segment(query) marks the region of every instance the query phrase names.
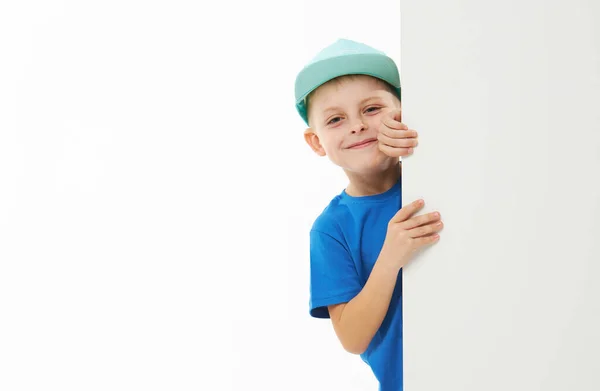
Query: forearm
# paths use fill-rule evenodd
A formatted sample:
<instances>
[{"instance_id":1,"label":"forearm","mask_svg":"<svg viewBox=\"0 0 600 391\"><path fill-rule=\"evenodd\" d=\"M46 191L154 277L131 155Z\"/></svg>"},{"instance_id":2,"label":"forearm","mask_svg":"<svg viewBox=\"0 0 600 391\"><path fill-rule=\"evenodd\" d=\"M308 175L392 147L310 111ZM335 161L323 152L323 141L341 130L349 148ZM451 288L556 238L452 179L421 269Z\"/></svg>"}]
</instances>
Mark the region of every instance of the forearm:
<instances>
[{"instance_id":1,"label":"forearm","mask_svg":"<svg viewBox=\"0 0 600 391\"><path fill-rule=\"evenodd\" d=\"M359 355L364 352L382 323L387 313L392 295L398 278L399 269L379 259L375 264L369 278L361 292L344 306L335 325L336 332L346 350Z\"/></svg>"}]
</instances>

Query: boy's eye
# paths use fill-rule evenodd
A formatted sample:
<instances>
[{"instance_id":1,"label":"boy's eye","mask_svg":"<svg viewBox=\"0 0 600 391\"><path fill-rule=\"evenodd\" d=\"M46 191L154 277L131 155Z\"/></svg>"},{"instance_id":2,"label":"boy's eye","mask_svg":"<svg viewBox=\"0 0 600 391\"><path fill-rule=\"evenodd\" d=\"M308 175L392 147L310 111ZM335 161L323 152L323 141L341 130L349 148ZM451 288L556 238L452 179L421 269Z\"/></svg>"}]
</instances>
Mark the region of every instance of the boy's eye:
<instances>
[{"instance_id":1,"label":"boy's eye","mask_svg":"<svg viewBox=\"0 0 600 391\"><path fill-rule=\"evenodd\" d=\"M341 117L335 117L331 119L327 122L328 125L333 124L340 121L338 120L341 120Z\"/></svg>"},{"instance_id":2,"label":"boy's eye","mask_svg":"<svg viewBox=\"0 0 600 391\"><path fill-rule=\"evenodd\" d=\"M370 107L365 110L367 112L374 112L381 109L382 108L378 107L374 106L375 107Z\"/></svg>"}]
</instances>

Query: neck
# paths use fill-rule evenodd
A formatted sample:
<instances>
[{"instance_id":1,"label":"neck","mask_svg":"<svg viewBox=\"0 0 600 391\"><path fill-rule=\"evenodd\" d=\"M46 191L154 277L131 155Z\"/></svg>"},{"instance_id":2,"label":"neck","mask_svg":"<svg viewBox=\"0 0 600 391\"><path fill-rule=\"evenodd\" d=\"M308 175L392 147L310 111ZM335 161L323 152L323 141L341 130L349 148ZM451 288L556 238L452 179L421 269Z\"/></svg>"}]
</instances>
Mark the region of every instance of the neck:
<instances>
[{"instance_id":1,"label":"neck","mask_svg":"<svg viewBox=\"0 0 600 391\"><path fill-rule=\"evenodd\" d=\"M375 173L363 174L352 172L346 172L350 183L346 189L346 193L351 196L356 197L374 195L383 193L391 189L401 177L401 163L397 162L391 165L386 170Z\"/></svg>"}]
</instances>

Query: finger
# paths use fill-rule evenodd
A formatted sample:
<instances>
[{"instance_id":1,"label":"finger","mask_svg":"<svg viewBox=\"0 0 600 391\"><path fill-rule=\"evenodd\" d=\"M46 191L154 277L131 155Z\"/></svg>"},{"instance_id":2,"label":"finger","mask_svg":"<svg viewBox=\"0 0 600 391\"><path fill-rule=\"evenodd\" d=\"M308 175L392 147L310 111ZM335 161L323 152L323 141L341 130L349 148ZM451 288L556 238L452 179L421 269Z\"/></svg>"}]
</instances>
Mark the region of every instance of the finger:
<instances>
[{"instance_id":1,"label":"finger","mask_svg":"<svg viewBox=\"0 0 600 391\"><path fill-rule=\"evenodd\" d=\"M383 116L382 119L382 124L392 129L403 130L408 130L408 126L401 122L401 121L394 119L394 117L388 116Z\"/></svg>"},{"instance_id":2,"label":"finger","mask_svg":"<svg viewBox=\"0 0 600 391\"><path fill-rule=\"evenodd\" d=\"M379 141L386 145L393 147L406 148L416 147L418 144L418 140L415 138L394 138L387 135L383 133L379 133L377 137Z\"/></svg>"},{"instance_id":3,"label":"finger","mask_svg":"<svg viewBox=\"0 0 600 391\"><path fill-rule=\"evenodd\" d=\"M399 139L406 139L404 138L413 139L417 139L419 135L415 130L405 130L393 129L386 126L381 126L378 133L383 134L389 137Z\"/></svg>"},{"instance_id":4,"label":"finger","mask_svg":"<svg viewBox=\"0 0 600 391\"><path fill-rule=\"evenodd\" d=\"M380 134L382 133L394 138L418 138L418 132L412 129L410 129L406 126L402 124L404 126L396 126L387 124L382 121L382 122L378 129Z\"/></svg>"},{"instance_id":5,"label":"finger","mask_svg":"<svg viewBox=\"0 0 600 391\"><path fill-rule=\"evenodd\" d=\"M414 239L413 240L414 245L418 248L421 247L435 243L440 240L440 235L438 234L433 234L431 235L422 237Z\"/></svg>"},{"instance_id":6,"label":"finger","mask_svg":"<svg viewBox=\"0 0 600 391\"><path fill-rule=\"evenodd\" d=\"M380 151L387 155L388 156L397 158L400 157L406 157L411 156L414 152L414 148L405 148L391 147L382 143L379 143L378 147Z\"/></svg>"},{"instance_id":7,"label":"finger","mask_svg":"<svg viewBox=\"0 0 600 391\"><path fill-rule=\"evenodd\" d=\"M408 230L408 233L411 238L418 238L429 235L434 234L440 231L443 227L443 222L439 221L437 222L421 226Z\"/></svg>"},{"instance_id":8,"label":"finger","mask_svg":"<svg viewBox=\"0 0 600 391\"><path fill-rule=\"evenodd\" d=\"M390 221L390 223L397 223L405 221L411 217L415 213L419 210L423 208L424 204L424 200L420 199L412 202L404 206L394 215Z\"/></svg>"},{"instance_id":9,"label":"finger","mask_svg":"<svg viewBox=\"0 0 600 391\"><path fill-rule=\"evenodd\" d=\"M431 212L426 214L412 217L406 221L402 224L403 228L409 230L417 227L436 222L441 220L440 212Z\"/></svg>"}]
</instances>

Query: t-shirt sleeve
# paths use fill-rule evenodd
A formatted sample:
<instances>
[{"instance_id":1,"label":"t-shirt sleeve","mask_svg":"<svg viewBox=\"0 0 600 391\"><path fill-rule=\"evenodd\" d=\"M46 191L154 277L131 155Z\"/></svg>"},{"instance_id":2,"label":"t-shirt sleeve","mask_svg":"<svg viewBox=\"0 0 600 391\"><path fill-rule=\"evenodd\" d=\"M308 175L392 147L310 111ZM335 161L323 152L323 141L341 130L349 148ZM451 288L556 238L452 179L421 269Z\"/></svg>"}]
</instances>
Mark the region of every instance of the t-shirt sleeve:
<instances>
[{"instance_id":1,"label":"t-shirt sleeve","mask_svg":"<svg viewBox=\"0 0 600 391\"><path fill-rule=\"evenodd\" d=\"M349 251L343 243L329 234L313 229L310 234L310 315L316 318L329 318L328 306L348 302L360 292L362 287L358 273Z\"/></svg>"}]
</instances>

